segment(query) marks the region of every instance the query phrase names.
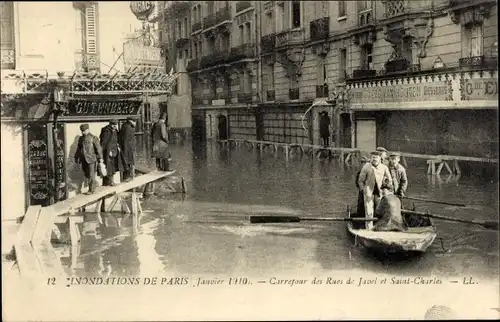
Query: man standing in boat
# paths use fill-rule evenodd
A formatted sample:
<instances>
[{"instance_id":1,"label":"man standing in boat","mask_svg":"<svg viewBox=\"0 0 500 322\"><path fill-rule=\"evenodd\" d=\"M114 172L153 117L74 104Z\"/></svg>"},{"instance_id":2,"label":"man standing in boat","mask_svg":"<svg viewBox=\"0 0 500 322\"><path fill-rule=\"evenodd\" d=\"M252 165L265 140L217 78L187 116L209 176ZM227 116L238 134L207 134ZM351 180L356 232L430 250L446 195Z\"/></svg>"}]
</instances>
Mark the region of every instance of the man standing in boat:
<instances>
[{"instance_id":1,"label":"man standing in boat","mask_svg":"<svg viewBox=\"0 0 500 322\"><path fill-rule=\"evenodd\" d=\"M405 168L399 163L401 154L396 152L389 155L389 168L393 182L394 188L394 194L398 196L400 199L404 197L407 191L408 181Z\"/></svg>"},{"instance_id":2,"label":"man standing in boat","mask_svg":"<svg viewBox=\"0 0 500 322\"><path fill-rule=\"evenodd\" d=\"M393 185L391 174L387 166L381 163L381 154L379 151L371 152L371 158L370 163L366 163L361 170L358 181L358 189L363 192L363 194L366 218L373 218L374 216L375 210L382 196L382 190L385 189L392 191ZM373 222L367 220L366 225L367 229L373 229Z\"/></svg>"}]
</instances>

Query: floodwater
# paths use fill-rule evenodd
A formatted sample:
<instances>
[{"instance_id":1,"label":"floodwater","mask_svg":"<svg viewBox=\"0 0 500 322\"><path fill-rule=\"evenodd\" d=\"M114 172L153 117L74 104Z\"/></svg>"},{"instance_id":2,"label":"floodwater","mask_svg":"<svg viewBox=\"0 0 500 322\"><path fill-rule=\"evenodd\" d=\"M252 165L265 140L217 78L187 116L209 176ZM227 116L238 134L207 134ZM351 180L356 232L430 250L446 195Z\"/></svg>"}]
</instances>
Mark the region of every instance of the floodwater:
<instances>
[{"instance_id":1,"label":"floodwater","mask_svg":"<svg viewBox=\"0 0 500 322\"><path fill-rule=\"evenodd\" d=\"M499 262L498 233L478 226L437 220L438 238L423 256L398 259L382 259L372 256L353 244L347 234L344 222L323 222L305 221L298 223L264 224L251 224L247 218L252 215L283 215L343 217L348 205L355 205L357 196L354 180L357 168L306 156L285 160L283 155L264 154L241 147L228 150L210 142L207 146L194 149L188 144L173 147L173 167L187 184L187 195L172 194L161 188L157 195L143 201L144 214L140 220L140 229L133 230L129 219L122 219L120 214L106 214L104 224L98 224L94 214L88 214L83 224L81 245L73 258L68 255L62 262L73 276L132 276L156 274L174 276L208 275L212 276L268 276L298 274L308 276L328 274L339 271L358 270L376 273L381 272L397 275L441 276L457 277L470 276L497 279ZM466 208L427 203L415 202L416 209L455 218L482 220L498 220L498 183L490 178L441 176L438 180L429 180L423 167L409 167L408 172L410 183L408 196L467 204Z\"/></svg>"}]
</instances>

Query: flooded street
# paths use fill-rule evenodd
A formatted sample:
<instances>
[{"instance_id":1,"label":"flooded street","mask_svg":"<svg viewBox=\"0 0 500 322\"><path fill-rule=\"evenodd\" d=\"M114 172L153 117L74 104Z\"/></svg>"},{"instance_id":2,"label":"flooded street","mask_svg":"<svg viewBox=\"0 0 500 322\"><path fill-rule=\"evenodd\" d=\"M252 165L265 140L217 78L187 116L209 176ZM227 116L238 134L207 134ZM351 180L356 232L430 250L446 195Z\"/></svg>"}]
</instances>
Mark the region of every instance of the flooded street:
<instances>
[{"instance_id":1,"label":"flooded street","mask_svg":"<svg viewBox=\"0 0 500 322\"><path fill-rule=\"evenodd\" d=\"M157 195L143 201L144 212L139 230L134 232L128 219L121 219L121 215L107 214L103 226L90 213L83 224L83 237L78 257L64 263L72 276L134 276L143 275L251 277L261 277L297 275L306 276L330 274L337 271L359 270L374 273L387 273L395 275L442 276L456 277L471 276L488 279L497 279L499 259L498 250L498 233L478 226L435 220L439 237L422 257L393 261L374 258L355 245L348 236L344 222L311 222L272 224L250 224L248 217L252 215L280 215L344 217L347 205L356 205L355 173L357 169L305 156L286 161L282 155L275 156L270 153L260 156L258 152L243 147L229 150L210 144L205 148L192 149L190 145L172 147L173 167L186 182L188 191L186 197L160 190ZM408 196L466 204L467 208L415 202L416 209L454 218L484 220L491 219L498 220L498 184L485 179L464 177L447 183L444 175L441 183L429 181L422 167L409 167L408 174L410 182Z\"/></svg>"}]
</instances>

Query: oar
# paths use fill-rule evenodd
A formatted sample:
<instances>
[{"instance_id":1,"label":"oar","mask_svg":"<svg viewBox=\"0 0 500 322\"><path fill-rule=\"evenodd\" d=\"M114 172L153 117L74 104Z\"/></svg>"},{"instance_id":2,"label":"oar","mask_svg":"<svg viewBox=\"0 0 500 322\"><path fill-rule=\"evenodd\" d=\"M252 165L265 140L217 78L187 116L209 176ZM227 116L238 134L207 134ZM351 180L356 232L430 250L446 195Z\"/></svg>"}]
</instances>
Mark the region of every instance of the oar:
<instances>
[{"instance_id":1,"label":"oar","mask_svg":"<svg viewBox=\"0 0 500 322\"><path fill-rule=\"evenodd\" d=\"M250 216L250 223L285 223L307 221L364 221L375 221L379 218L367 218L363 217L357 218L330 217L309 217L287 216L276 216L270 215L272 216Z\"/></svg>"},{"instance_id":2,"label":"oar","mask_svg":"<svg viewBox=\"0 0 500 322\"><path fill-rule=\"evenodd\" d=\"M438 215L433 215L429 213L418 212L404 209L402 209L402 212L409 214L428 217L438 219L463 223L474 224L482 226L485 228L494 230L498 230L499 226L499 222L497 221L471 221L459 219L452 218Z\"/></svg>"},{"instance_id":3,"label":"oar","mask_svg":"<svg viewBox=\"0 0 500 322\"><path fill-rule=\"evenodd\" d=\"M464 204L456 203L452 203L441 201L428 199L424 199L411 197L404 196L403 198L405 199L418 201L434 203L448 205L462 207L466 207L466 205Z\"/></svg>"}]
</instances>

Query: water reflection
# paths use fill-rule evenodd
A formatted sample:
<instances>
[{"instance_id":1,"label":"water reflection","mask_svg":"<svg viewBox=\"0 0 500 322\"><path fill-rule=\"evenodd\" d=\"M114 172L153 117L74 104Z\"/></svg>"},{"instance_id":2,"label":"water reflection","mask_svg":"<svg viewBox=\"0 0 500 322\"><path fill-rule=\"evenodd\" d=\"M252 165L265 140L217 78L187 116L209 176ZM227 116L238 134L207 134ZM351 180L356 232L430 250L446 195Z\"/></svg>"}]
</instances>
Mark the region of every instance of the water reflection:
<instances>
[{"instance_id":1,"label":"water reflection","mask_svg":"<svg viewBox=\"0 0 500 322\"><path fill-rule=\"evenodd\" d=\"M349 237L343 223L311 223L255 225L249 223L248 216L255 214L285 214L306 216L345 216L346 206L356 204L356 193L354 183L357 166L347 167L334 161L319 160L308 156L291 158L288 162L280 155L276 156L271 152L260 154L242 147L230 150L216 145L173 147L173 166L188 184L188 198L162 192L157 196L144 201L143 208L147 213L139 230L135 234L130 227L130 220L108 215L98 227L87 224L79 258L85 265L77 274L108 274L125 276L163 272L183 274L262 275L293 273L314 274L327 274L332 271L358 269L396 274L435 275L455 275L468 274L492 277L498 274L498 232L484 230L476 226L440 221L435 222L440 237L424 256L385 259L375 258L356 246ZM424 168L413 167L407 169L410 180L409 194L415 197L463 203L468 207L457 207L419 202L404 203L408 207L414 203L417 210L464 219L498 220L498 184L479 178L442 176L428 179Z\"/></svg>"}]
</instances>

